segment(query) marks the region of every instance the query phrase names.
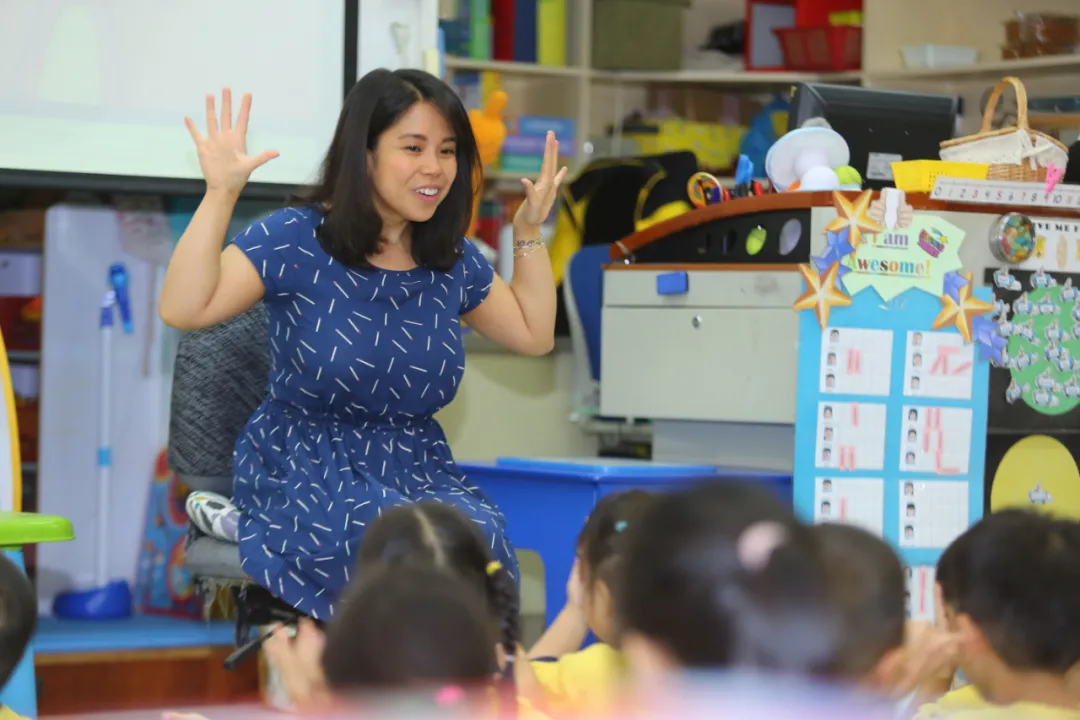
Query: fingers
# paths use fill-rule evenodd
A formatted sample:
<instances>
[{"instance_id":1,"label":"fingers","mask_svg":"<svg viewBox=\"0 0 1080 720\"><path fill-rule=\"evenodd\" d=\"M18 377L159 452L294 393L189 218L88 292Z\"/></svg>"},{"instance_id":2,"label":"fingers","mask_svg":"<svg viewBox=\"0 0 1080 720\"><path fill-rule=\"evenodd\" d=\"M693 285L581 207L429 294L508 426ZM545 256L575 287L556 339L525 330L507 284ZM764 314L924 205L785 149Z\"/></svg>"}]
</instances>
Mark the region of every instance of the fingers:
<instances>
[{"instance_id":1,"label":"fingers","mask_svg":"<svg viewBox=\"0 0 1080 720\"><path fill-rule=\"evenodd\" d=\"M521 182L525 191L527 199L530 199L536 195L535 185L532 181L527 178L522 178Z\"/></svg>"},{"instance_id":2,"label":"fingers","mask_svg":"<svg viewBox=\"0 0 1080 720\"><path fill-rule=\"evenodd\" d=\"M206 96L206 117L207 131L209 136L212 136L216 134L218 130L218 126L215 105L215 96L212 94Z\"/></svg>"},{"instance_id":3,"label":"fingers","mask_svg":"<svg viewBox=\"0 0 1080 720\"><path fill-rule=\"evenodd\" d=\"M239 113L237 118L236 129L241 135L246 135L247 131L252 99L251 93L245 93L242 97Z\"/></svg>"},{"instance_id":4,"label":"fingers","mask_svg":"<svg viewBox=\"0 0 1080 720\"><path fill-rule=\"evenodd\" d=\"M554 132L549 130L546 137L545 154L540 176L541 181L554 177L556 168L558 164L558 144Z\"/></svg>"},{"instance_id":5,"label":"fingers","mask_svg":"<svg viewBox=\"0 0 1080 720\"><path fill-rule=\"evenodd\" d=\"M224 87L222 98L221 125L221 130L230 130L232 126L232 102L231 89Z\"/></svg>"},{"instance_id":6,"label":"fingers","mask_svg":"<svg viewBox=\"0 0 1080 720\"><path fill-rule=\"evenodd\" d=\"M554 188L557 189L561 185L565 178L568 173L568 166L563 166L556 176L554 183Z\"/></svg>"},{"instance_id":7,"label":"fingers","mask_svg":"<svg viewBox=\"0 0 1080 720\"><path fill-rule=\"evenodd\" d=\"M185 117L184 120L187 128L193 140L197 145L201 143L203 139L201 135L198 131L193 121L190 117Z\"/></svg>"},{"instance_id":8,"label":"fingers","mask_svg":"<svg viewBox=\"0 0 1080 720\"><path fill-rule=\"evenodd\" d=\"M250 171L252 171L272 160L280 156L277 150L268 150L250 159Z\"/></svg>"}]
</instances>

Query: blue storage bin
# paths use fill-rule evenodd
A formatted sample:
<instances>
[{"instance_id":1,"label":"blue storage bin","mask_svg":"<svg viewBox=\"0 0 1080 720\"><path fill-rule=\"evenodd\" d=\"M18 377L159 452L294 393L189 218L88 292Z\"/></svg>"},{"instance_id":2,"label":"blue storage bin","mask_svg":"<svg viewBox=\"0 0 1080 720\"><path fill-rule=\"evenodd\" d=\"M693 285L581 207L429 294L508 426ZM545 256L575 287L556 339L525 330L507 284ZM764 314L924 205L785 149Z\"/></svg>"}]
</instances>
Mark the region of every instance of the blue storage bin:
<instances>
[{"instance_id":1,"label":"blue storage bin","mask_svg":"<svg viewBox=\"0 0 1080 720\"><path fill-rule=\"evenodd\" d=\"M790 505L792 496L790 475L735 468L600 458L572 459L539 459L506 457L491 463L460 463L461 469L489 497L497 504L507 518L507 536L516 549L536 552L542 560L545 571L545 615L549 624L565 604L565 584L574 560L576 540L584 522L600 497L632 488L659 491L689 486L708 479L750 478L769 485Z\"/></svg>"}]
</instances>

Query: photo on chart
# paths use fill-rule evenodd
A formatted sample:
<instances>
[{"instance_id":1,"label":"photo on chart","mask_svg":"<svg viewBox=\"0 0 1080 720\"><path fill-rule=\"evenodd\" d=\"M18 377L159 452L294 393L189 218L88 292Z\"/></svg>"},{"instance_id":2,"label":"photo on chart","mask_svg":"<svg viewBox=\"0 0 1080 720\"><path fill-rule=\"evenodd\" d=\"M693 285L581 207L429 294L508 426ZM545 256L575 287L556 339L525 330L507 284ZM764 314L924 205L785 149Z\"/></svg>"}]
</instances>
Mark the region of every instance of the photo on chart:
<instances>
[{"instance_id":1,"label":"photo on chart","mask_svg":"<svg viewBox=\"0 0 1080 720\"><path fill-rule=\"evenodd\" d=\"M893 335L892 331L854 328L840 328L830 327L822 331L822 345L820 369L819 391L824 394L835 394L888 396L890 391Z\"/></svg>"},{"instance_id":2,"label":"photo on chart","mask_svg":"<svg viewBox=\"0 0 1080 720\"><path fill-rule=\"evenodd\" d=\"M898 528L899 546L911 548L943 549L967 529L970 523L969 504L969 488L966 480L949 480L901 479L900 486Z\"/></svg>"},{"instance_id":3,"label":"photo on chart","mask_svg":"<svg viewBox=\"0 0 1080 720\"><path fill-rule=\"evenodd\" d=\"M854 525L880 536L884 529L884 478L816 477L815 482L815 523L833 522Z\"/></svg>"},{"instance_id":4,"label":"photo on chart","mask_svg":"<svg viewBox=\"0 0 1080 720\"><path fill-rule=\"evenodd\" d=\"M908 619L918 621L933 622L935 611L934 602L935 566L925 566L905 567L906 592L905 593Z\"/></svg>"},{"instance_id":5,"label":"photo on chart","mask_svg":"<svg viewBox=\"0 0 1080 720\"><path fill-rule=\"evenodd\" d=\"M921 331L908 331L905 352L904 395L914 397L970 400L972 395L974 360L974 345L965 343L962 336L956 333Z\"/></svg>"},{"instance_id":6,"label":"photo on chart","mask_svg":"<svg viewBox=\"0 0 1080 720\"><path fill-rule=\"evenodd\" d=\"M970 467L973 414L971 408L958 408L906 405L902 409L902 421L899 426L901 435L898 465L902 472L929 473L941 475L967 475Z\"/></svg>"},{"instance_id":7,"label":"photo on chart","mask_svg":"<svg viewBox=\"0 0 1080 720\"><path fill-rule=\"evenodd\" d=\"M848 471L859 470L882 470L884 466L887 409L885 404L875 403L831 402L823 401L818 403L818 419L815 448L816 467Z\"/></svg>"}]
</instances>

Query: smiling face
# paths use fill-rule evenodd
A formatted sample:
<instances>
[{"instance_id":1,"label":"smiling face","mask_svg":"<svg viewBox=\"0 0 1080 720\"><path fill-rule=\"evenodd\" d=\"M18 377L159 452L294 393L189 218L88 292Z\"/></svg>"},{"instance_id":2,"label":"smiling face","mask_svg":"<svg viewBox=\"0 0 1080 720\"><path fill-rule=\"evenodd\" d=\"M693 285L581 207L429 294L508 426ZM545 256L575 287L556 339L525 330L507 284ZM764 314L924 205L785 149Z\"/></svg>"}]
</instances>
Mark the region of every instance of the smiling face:
<instances>
[{"instance_id":1,"label":"smiling face","mask_svg":"<svg viewBox=\"0 0 1080 720\"><path fill-rule=\"evenodd\" d=\"M456 176L458 160L456 139L449 124L440 112L429 102L418 101L409 108L396 123L387 128L378 139L375 149L370 154L368 167L374 190L376 206L385 224L392 225L404 222L423 222L430 220L439 204L446 196Z\"/></svg>"}]
</instances>

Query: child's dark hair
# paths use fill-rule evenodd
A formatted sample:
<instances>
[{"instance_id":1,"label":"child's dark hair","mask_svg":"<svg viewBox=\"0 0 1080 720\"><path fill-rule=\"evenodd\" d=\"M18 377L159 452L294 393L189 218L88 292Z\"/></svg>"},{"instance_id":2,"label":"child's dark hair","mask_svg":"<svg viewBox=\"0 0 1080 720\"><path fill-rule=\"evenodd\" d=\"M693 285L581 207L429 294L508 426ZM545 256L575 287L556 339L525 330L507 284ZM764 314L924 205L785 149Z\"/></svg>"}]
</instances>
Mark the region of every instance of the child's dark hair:
<instances>
[{"instance_id":1,"label":"child's dark hair","mask_svg":"<svg viewBox=\"0 0 1080 720\"><path fill-rule=\"evenodd\" d=\"M359 548L361 574L368 568L389 563L427 561L436 567L446 569L476 588L485 599L490 616L497 619L500 631L500 640L506 656L504 699L508 702L512 699L516 709L516 693L513 683L513 666L520 641L520 605L517 585L509 571L494 561L485 541L473 522L453 506L437 502L424 502L387 509L367 530Z\"/></svg>"},{"instance_id":2,"label":"child's dark hair","mask_svg":"<svg viewBox=\"0 0 1080 720\"><path fill-rule=\"evenodd\" d=\"M328 627L323 658L323 669L329 687L338 695L358 690L384 690L424 684L451 683L480 688L488 684L497 671L495 652L496 636L482 597L476 588L448 570L423 561L407 561L370 568L346 594L335 617Z\"/></svg>"},{"instance_id":3,"label":"child's dark hair","mask_svg":"<svg viewBox=\"0 0 1080 720\"><path fill-rule=\"evenodd\" d=\"M605 496L596 505L588 517L578 538L577 551L582 566L584 583L590 587L598 581L603 581L611 592L615 593L618 572L624 557L628 530L637 524L644 510L654 498L655 494L642 490L628 490Z\"/></svg>"},{"instance_id":4,"label":"child's dark hair","mask_svg":"<svg viewBox=\"0 0 1080 720\"><path fill-rule=\"evenodd\" d=\"M37 617L37 599L33 587L23 571L7 557L0 555L0 687L6 685L22 658L36 629Z\"/></svg>"},{"instance_id":5,"label":"child's dark hair","mask_svg":"<svg viewBox=\"0 0 1080 720\"><path fill-rule=\"evenodd\" d=\"M906 586L903 565L888 543L863 529L849 525L828 523L813 529L818 538L833 600L843 627L838 655L833 668L836 676L857 681L867 676L888 652L903 647L906 616L904 595Z\"/></svg>"},{"instance_id":6,"label":"child's dark hair","mask_svg":"<svg viewBox=\"0 0 1080 720\"><path fill-rule=\"evenodd\" d=\"M829 598L816 537L774 495L751 482L728 481L704 484L688 491L661 494L650 504L629 537L625 571L617 603L623 636L640 635L665 648L680 665L691 668L724 668L747 667L797 674L826 675L837 652L839 630Z\"/></svg>"},{"instance_id":7,"label":"child's dark hair","mask_svg":"<svg viewBox=\"0 0 1080 720\"><path fill-rule=\"evenodd\" d=\"M1080 535L1080 524L1034 511L1009 509L986 516L960 536L941 558L944 568L943 598L957 615L967 615L979 629L995 653L1012 670L1064 674L1080 660Z\"/></svg>"}]
</instances>

